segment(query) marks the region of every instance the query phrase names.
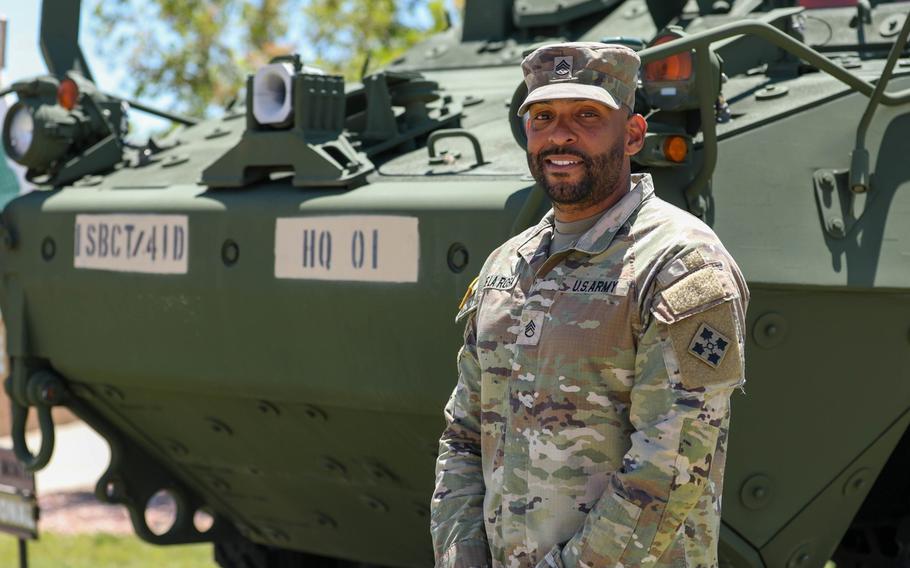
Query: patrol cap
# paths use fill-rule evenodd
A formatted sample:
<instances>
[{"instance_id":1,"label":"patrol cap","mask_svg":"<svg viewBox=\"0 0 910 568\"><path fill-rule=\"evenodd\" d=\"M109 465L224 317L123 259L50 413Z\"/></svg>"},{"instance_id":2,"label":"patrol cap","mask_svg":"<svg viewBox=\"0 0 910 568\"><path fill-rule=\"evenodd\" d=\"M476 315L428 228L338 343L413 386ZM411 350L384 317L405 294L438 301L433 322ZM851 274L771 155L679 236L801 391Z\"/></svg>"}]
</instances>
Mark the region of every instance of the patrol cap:
<instances>
[{"instance_id":1,"label":"patrol cap","mask_svg":"<svg viewBox=\"0 0 910 568\"><path fill-rule=\"evenodd\" d=\"M556 99L591 99L602 103L613 109L619 109L622 103L633 109L640 61L636 52L623 45L592 42L571 42L548 45L539 48L526 57L521 64L529 94L517 112L522 116L533 102Z\"/></svg>"}]
</instances>

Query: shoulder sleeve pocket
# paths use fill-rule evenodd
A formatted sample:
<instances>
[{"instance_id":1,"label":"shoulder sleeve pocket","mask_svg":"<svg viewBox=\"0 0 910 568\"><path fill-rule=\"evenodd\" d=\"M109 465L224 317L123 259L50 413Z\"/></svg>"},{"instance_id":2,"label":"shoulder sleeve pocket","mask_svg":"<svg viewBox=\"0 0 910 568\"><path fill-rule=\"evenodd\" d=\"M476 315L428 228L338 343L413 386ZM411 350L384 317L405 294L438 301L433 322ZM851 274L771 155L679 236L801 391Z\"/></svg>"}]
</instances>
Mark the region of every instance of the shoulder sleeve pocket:
<instances>
[{"instance_id":1,"label":"shoulder sleeve pocket","mask_svg":"<svg viewBox=\"0 0 910 568\"><path fill-rule=\"evenodd\" d=\"M722 269L711 265L707 265L684 276L657 294L651 310L655 317L666 324L672 324L739 296L736 286L731 275Z\"/></svg>"}]
</instances>

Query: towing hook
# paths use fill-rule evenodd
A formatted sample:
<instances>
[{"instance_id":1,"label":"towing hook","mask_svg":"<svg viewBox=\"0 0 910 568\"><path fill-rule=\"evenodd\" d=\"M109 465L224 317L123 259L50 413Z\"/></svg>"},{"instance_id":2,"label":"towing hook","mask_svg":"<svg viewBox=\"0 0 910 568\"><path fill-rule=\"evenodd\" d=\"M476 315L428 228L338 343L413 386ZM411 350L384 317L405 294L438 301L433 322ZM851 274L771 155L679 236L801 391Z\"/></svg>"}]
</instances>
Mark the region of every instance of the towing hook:
<instances>
[{"instance_id":1,"label":"towing hook","mask_svg":"<svg viewBox=\"0 0 910 568\"><path fill-rule=\"evenodd\" d=\"M46 466L53 454L55 439L54 425L51 412L52 406L62 404L68 398L68 392L62 378L52 371L45 369L34 372L23 379L22 365L14 365L14 371L10 377L11 405L11 434L14 452L18 460L22 462L28 471L37 471ZM33 405L37 413L41 438L40 448L37 454L32 454L27 445L25 433L29 409Z\"/></svg>"}]
</instances>

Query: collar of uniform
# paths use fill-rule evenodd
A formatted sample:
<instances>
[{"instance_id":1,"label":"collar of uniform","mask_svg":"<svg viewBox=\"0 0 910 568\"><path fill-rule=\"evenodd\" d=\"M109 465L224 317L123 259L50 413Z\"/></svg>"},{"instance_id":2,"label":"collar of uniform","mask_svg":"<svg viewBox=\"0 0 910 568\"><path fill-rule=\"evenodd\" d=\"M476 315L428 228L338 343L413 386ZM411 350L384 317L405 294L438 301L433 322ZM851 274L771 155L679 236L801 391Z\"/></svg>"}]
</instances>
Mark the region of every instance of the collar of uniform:
<instances>
[{"instance_id":1,"label":"collar of uniform","mask_svg":"<svg viewBox=\"0 0 910 568\"><path fill-rule=\"evenodd\" d=\"M647 197L653 193L653 183L650 174L632 174L630 181L631 190L603 214L603 215L593 227L583 234L573 248L578 251L593 255L603 252L611 243L616 233Z\"/></svg>"},{"instance_id":2,"label":"collar of uniform","mask_svg":"<svg viewBox=\"0 0 910 568\"><path fill-rule=\"evenodd\" d=\"M555 222L555 215L552 208L544 216L536 226L527 241L518 247L517 252L528 264L533 266L535 263L546 259L549 255L549 249Z\"/></svg>"}]
</instances>

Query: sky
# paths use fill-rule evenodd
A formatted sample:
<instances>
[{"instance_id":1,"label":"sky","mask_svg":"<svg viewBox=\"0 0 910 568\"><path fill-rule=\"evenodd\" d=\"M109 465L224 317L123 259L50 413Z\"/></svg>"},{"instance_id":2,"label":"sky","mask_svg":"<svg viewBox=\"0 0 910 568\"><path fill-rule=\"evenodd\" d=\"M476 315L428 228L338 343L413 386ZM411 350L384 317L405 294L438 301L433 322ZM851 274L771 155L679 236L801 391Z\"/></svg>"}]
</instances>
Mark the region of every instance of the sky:
<instances>
[{"instance_id":1,"label":"sky","mask_svg":"<svg viewBox=\"0 0 910 568\"><path fill-rule=\"evenodd\" d=\"M0 0L0 15L7 17L6 68L0 71L3 85L7 85L16 80L46 72L46 68L40 56L38 45L39 2L25 2L14 0Z\"/></svg>"}]
</instances>

